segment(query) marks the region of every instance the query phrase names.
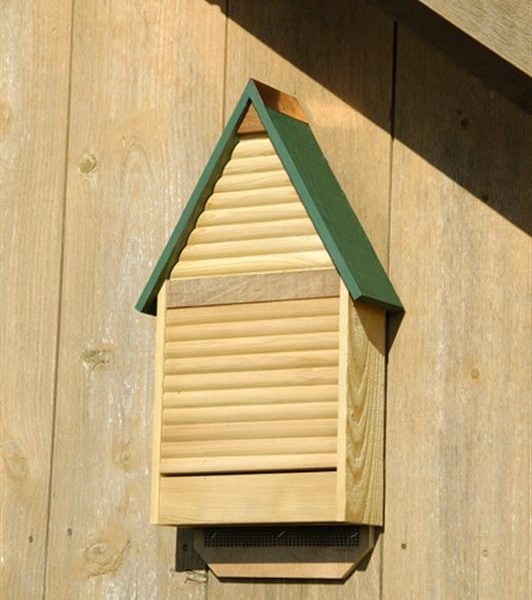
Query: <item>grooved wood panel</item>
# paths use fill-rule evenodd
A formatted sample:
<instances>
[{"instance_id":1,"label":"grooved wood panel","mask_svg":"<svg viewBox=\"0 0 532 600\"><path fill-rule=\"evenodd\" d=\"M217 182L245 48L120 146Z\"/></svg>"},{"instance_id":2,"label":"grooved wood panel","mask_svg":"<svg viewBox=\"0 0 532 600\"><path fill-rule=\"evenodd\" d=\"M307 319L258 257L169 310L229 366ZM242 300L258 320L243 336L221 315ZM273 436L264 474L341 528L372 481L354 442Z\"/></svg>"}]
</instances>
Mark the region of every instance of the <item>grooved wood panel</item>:
<instances>
[{"instance_id":1,"label":"grooved wood panel","mask_svg":"<svg viewBox=\"0 0 532 600\"><path fill-rule=\"evenodd\" d=\"M409 33L400 28L397 59L396 132L393 153L393 172L391 276L407 309L389 356L386 450L386 505L384 545L383 593L386 600L405 597L478 599L528 598L530 454L530 225L529 164L532 137L529 117Z\"/></svg>"},{"instance_id":2,"label":"grooved wood panel","mask_svg":"<svg viewBox=\"0 0 532 600\"><path fill-rule=\"evenodd\" d=\"M531 29L531 8L530 3L522 0L470 0L464 3L459 0L419 0L424 4L487 47L528 74L532 76L532 61L531 48L532 44Z\"/></svg>"},{"instance_id":3,"label":"grooved wood panel","mask_svg":"<svg viewBox=\"0 0 532 600\"><path fill-rule=\"evenodd\" d=\"M338 297L168 309L164 371L160 473L171 474L267 471L336 468L337 400L338 366ZM198 345L194 356L174 356L181 342L185 344L192 338L193 344L204 342L204 354ZM272 339L290 349L278 350ZM314 340L315 346L309 350L307 336ZM217 352L205 344L212 341L216 344ZM257 346L254 352L248 352L249 342ZM234 338L243 342L243 348L235 345ZM331 344L331 333L337 337Z\"/></svg>"},{"instance_id":4,"label":"grooved wood panel","mask_svg":"<svg viewBox=\"0 0 532 600\"><path fill-rule=\"evenodd\" d=\"M222 84L225 19L219 8L206 2L140 2L91 0L75 3L65 248L50 534L48 553L47 598L51 599L124 598L160 599L204 597L205 585L185 581L185 574L174 574L175 530L155 527L149 524L149 465L151 450L154 320L134 311L135 301L222 128Z\"/></svg>"},{"instance_id":5,"label":"grooved wood panel","mask_svg":"<svg viewBox=\"0 0 532 600\"><path fill-rule=\"evenodd\" d=\"M361 2L343 0L332 3L287 3L280 0L264 3L236 0L229 5L226 77L226 119L249 77L263 81L298 98L323 151L373 244L383 265L387 265L388 243L388 211L390 136L387 130L391 108L393 50L393 23ZM363 569L356 571L345 584L293 583L221 583L212 576L209 580L209 597L218 600L238 600L250 598L257 600L343 599L347 597L374 599L380 596L380 540ZM369 117L361 113L361 107L369 107ZM308 76L304 69L310 65L312 73Z\"/></svg>"},{"instance_id":6,"label":"grooved wood panel","mask_svg":"<svg viewBox=\"0 0 532 600\"><path fill-rule=\"evenodd\" d=\"M201 214L177 263L171 272L171 278L185 278L250 273L289 271L332 267L332 262L267 135L263 134L241 135L234 150Z\"/></svg>"},{"instance_id":7,"label":"grooved wood panel","mask_svg":"<svg viewBox=\"0 0 532 600\"><path fill-rule=\"evenodd\" d=\"M0 595L4 598L41 598L43 594L49 502L50 460L52 441L55 372L60 283L69 74L71 6L69 2L3 2L1 8L1 70L2 90L0 99L1 165L1 279L2 285L0 338L2 345L0 451L0 486L1 496L0 519Z\"/></svg>"}]
</instances>

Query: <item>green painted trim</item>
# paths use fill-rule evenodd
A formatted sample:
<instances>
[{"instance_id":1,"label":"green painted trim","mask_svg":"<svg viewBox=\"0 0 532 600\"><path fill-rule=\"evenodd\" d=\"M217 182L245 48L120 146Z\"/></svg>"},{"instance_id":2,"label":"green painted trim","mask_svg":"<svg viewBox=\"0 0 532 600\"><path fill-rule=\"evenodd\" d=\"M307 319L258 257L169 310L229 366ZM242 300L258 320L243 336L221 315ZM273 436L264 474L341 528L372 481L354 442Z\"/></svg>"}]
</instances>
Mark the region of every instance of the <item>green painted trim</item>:
<instances>
[{"instance_id":1,"label":"green painted trim","mask_svg":"<svg viewBox=\"0 0 532 600\"><path fill-rule=\"evenodd\" d=\"M246 90L237 105L217 144L174 229L157 263L137 302L135 308L141 312L155 316L157 295L164 282L169 276L173 267L176 263L199 216L203 210L204 206L224 168L237 141L236 133L249 103L249 95Z\"/></svg>"},{"instance_id":2,"label":"green painted trim","mask_svg":"<svg viewBox=\"0 0 532 600\"><path fill-rule=\"evenodd\" d=\"M338 271L354 300L360 299L394 312L403 310L402 304L386 274L372 246L321 150L308 124L267 107L256 89L251 91L251 99L291 180Z\"/></svg>"},{"instance_id":3,"label":"green painted trim","mask_svg":"<svg viewBox=\"0 0 532 600\"><path fill-rule=\"evenodd\" d=\"M137 309L148 314L155 314L158 291L176 263L199 216L236 143L238 127L245 114L248 104L252 102L289 176L336 267L354 300L363 300L393 312L402 311L403 307L372 246L324 156L308 124L266 106L255 83L251 80L246 87L213 152L157 264L136 305Z\"/></svg>"}]
</instances>

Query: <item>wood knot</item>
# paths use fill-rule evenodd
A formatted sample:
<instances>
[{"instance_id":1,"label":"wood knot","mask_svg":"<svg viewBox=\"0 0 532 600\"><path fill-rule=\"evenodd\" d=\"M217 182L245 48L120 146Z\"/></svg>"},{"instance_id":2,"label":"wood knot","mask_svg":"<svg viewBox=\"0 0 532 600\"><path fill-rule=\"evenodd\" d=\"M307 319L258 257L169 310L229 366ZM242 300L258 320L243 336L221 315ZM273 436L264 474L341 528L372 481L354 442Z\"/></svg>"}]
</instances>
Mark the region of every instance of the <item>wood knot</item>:
<instances>
[{"instance_id":1,"label":"wood knot","mask_svg":"<svg viewBox=\"0 0 532 600\"><path fill-rule=\"evenodd\" d=\"M92 154L84 154L81 158L79 164L79 169L81 173L85 175L89 175L95 172L97 167L97 162L96 157Z\"/></svg>"},{"instance_id":2,"label":"wood knot","mask_svg":"<svg viewBox=\"0 0 532 600\"><path fill-rule=\"evenodd\" d=\"M478 379L480 376L480 372L478 368L473 368L471 371L471 377L474 379Z\"/></svg>"},{"instance_id":3,"label":"wood knot","mask_svg":"<svg viewBox=\"0 0 532 600\"><path fill-rule=\"evenodd\" d=\"M129 539L124 546L120 548L105 540L99 540L87 547L83 553L83 557L85 562L85 566L88 576L97 576L116 571L120 568L126 552L130 545Z\"/></svg>"},{"instance_id":4,"label":"wood knot","mask_svg":"<svg viewBox=\"0 0 532 600\"><path fill-rule=\"evenodd\" d=\"M3 442L1 447L3 459L6 466L7 471L14 479L21 480L27 477L29 471L28 462L24 455L24 454L18 443L13 438L9 438Z\"/></svg>"},{"instance_id":5,"label":"wood knot","mask_svg":"<svg viewBox=\"0 0 532 600\"><path fill-rule=\"evenodd\" d=\"M126 470L128 470L131 466L131 456L129 452L125 450L120 452L119 452L117 456L117 461L116 461L118 465Z\"/></svg>"},{"instance_id":6,"label":"wood knot","mask_svg":"<svg viewBox=\"0 0 532 600\"><path fill-rule=\"evenodd\" d=\"M80 357L86 367L90 370L92 370L109 362L111 357L111 350L104 348L86 348L80 355Z\"/></svg>"}]
</instances>

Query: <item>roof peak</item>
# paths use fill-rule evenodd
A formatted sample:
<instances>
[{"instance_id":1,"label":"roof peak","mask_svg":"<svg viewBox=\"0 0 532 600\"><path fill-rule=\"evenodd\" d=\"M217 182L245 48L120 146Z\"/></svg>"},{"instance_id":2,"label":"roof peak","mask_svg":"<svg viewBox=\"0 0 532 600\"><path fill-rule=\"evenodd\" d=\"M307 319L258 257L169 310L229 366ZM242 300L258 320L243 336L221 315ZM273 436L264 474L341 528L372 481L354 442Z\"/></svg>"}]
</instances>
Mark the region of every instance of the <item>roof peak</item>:
<instances>
[{"instance_id":1,"label":"roof peak","mask_svg":"<svg viewBox=\"0 0 532 600\"><path fill-rule=\"evenodd\" d=\"M239 138L238 131L251 102L255 109L314 226L353 299L365 301L394 312L402 310L401 303L363 229L324 156L313 134L297 99L251 78L246 86L183 212L136 305L137 310L155 315L157 294L179 257L187 240Z\"/></svg>"}]
</instances>

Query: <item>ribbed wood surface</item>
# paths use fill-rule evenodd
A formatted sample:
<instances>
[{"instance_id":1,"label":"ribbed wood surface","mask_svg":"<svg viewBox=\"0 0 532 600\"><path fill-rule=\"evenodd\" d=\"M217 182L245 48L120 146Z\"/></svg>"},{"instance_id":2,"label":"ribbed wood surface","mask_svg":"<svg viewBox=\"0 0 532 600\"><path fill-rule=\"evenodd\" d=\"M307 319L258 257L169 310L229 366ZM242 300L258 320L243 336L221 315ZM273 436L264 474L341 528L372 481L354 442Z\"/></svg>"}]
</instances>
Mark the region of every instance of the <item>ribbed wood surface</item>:
<instances>
[{"instance_id":1,"label":"ribbed wood surface","mask_svg":"<svg viewBox=\"0 0 532 600\"><path fill-rule=\"evenodd\" d=\"M338 297L273 302L171 309L167 310L160 473L255 472L281 470L336 469L338 371Z\"/></svg>"},{"instance_id":2,"label":"ribbed wood surface","mask_svg":"<svg viewBox=\"0 0 532 600\"><path fill-rule=\"evenodd\" d=\"M255 273L332 267L331 260L269 139L264 133L241 138L205 206L171 275L172 278L194 277L242 273Z\"/></svg>"}]
</instances>

